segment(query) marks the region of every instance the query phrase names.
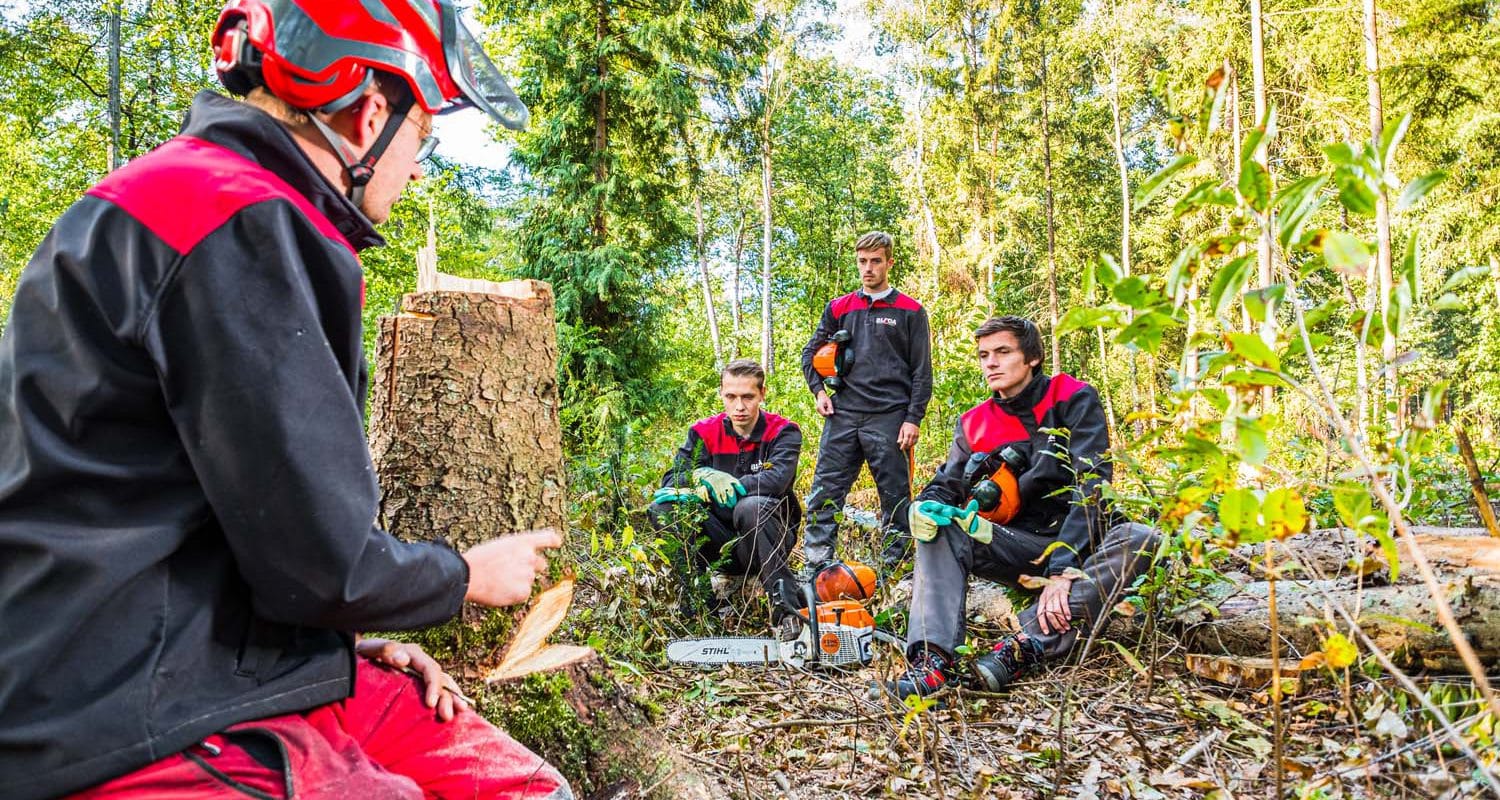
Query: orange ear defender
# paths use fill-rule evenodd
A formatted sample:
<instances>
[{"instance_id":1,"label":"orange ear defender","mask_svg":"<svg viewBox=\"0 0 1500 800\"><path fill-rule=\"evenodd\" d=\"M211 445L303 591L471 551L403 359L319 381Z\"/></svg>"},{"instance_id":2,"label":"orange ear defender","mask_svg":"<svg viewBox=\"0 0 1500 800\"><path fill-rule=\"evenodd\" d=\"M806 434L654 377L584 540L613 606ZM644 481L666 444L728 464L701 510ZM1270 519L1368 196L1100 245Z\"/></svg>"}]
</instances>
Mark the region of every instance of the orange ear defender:
<instances>
[{"instance_id":1,"label":"orange ear defender","mask_svg":"<svg viewBox=\"0 0 1500 800\"><path fill-rule=\"evenodd\" d=\"M851 339L849 332L841 329L815 351L813 358L814 371L824 378L824 385L831 391L837 392L842 386L843 378L853 361L853 351L846 346Z\"/></svg>"},{"instance_id":2,"label":"orange ear defender","mask_svg":"<svg viewBox=\"0 0 1500 800\"><path fill-rule=\"evenodd\" d=\"M1025 457L1015 449L1008 446L996 453L977 452L972 455L965 470L965 479L971 486L971 498L977 502L980 517L998 524L1008 524L1022 507L1017 477L1027 466Z\"/></svg>"},{"instance_id":3,"label":"orange ear defender","mask_svg":"<svg viewBox=\"0 0 1500 800\"><path fill-rule=\"evenodd\" d=\"M876 586L876 578L874 570L868 566L855 562L840 562L828 566L818 572L814 579L816 595L820 602L843 600L863 601L869 599L874 593Z\"/></svg>"}]
</instances>

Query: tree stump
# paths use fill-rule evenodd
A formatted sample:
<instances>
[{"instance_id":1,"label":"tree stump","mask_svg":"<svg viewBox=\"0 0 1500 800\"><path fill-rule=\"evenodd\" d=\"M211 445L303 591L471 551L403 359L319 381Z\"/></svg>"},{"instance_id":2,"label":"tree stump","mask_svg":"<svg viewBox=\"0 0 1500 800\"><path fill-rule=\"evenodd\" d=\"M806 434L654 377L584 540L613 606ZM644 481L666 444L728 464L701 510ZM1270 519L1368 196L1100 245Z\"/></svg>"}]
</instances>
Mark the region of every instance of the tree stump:
<instances>
[{"instance_id":1,"label":"tree stump","mask_svg":"<svg viewBox=\"0 0 1500 800\"><path fill-rule=\"evenodd\" d=\"M556 365L558 359L551 288L538 280L496 284L508 294L430 292L405 295L401 314L381 318L371 408L370 447L382 488L380 522L398 536L423 539L439 533L460 551L499 534L543 527L565 531L565 485Z\"/></svg>"},{"instance_id":2,"label":"tree stump","mask_svg":"<svg viewBox=\"0 0 1500 800\"><path fill-rule=\"evenodd\" d=\"M401 314L381 318L371 402L370 445L381 488L380 524L402 539L421 540L443 535L459 551L496 536L545 526L566 532L564 467L556 374L558 358L551 287L537 280L485 285L489 292L428 291L405 295ZM559 768L582 796L622 796L655 785L656 797L701 797L695 778L665 752L642 707L616 683L606 664L596 656L560 670L490 685L476 679L497 660L520 613L467 608L461 620L410 636L446 664L488 717Z\"/></svg>"}]
</instances>

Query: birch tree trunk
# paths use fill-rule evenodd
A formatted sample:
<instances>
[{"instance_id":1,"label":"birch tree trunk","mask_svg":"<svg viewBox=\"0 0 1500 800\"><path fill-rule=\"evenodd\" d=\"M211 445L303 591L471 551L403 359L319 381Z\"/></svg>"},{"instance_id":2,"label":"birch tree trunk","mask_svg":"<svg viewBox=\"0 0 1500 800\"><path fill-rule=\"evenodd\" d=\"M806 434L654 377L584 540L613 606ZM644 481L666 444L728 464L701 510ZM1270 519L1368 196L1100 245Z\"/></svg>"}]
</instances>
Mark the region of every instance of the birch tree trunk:
<instances>
[{"instance_id":1,"label":"birch tree trunk","mask_svg":"<svg viewBox=\"0 0 1500 800\"><path fill-rule=\"evenodd\" d=\"M705 245L705 226L703 216L702 200L700 191L694 191L694 211L696 231L695 247L699 271L702 284L706 315L713 347L716 371L722 370L725 363L708 266Z\"/></svg>"},{"instance_id":2,"label":"birch tree trunk","mask_svg":"<svg viewBox=\"0 0 1500 800\"><path fill-rule=\"evenodd\" d=\"M1379 78L1378 20L1376 0L1364 0L1364 50L1370 132L1373 145L1379 151L1384 129L1382 96ZM1388 191L1382 183L1377 199L1376 216L1377 250L1376 260L1380 297L1380 311L1383 320L1389 320L1393 278ZM1403 414L1399 402L1397 359L1397 341L1387 324L1382 339L1382 352L1384 371L1383 389L1389 437L1393 439L1399 435ZM1391 165L1382 165L1388 170Z\"/></svg>"},{"instance_id":3,"label":"birch tree trunk","mask_svg":"<svg viewBox=\"0 0 1500 800\"><path fill-rule=\"evenodd\" d=\"M1265 78L1265 57L1261 0L1250 0L1251 49L1255 126L1266 125L1268 108ZM1272 265L1273 248L1270 213L1270 209L1257 214L1260 230L1257 248L1257 256L1259 287L1267 287L1273 282ZM1268 153L1270 135L1268 130L1267 135L1262 136L1252 157L1254 161L1269 172ZM1268 343L1273 343L1275 339L1275 321L1273 315L1268 314L1261 324L1260 337ZM1262 412L1268 413L1274 396L1272 387L1266 386L1261 388Z\"/></svg>"},{"instance_id":4,"label":"birch tree trunk","mask_svg":"<svg viewBox=\"0 0 1500 800\"><path fill-rule=\"evenodd\" d=\"M1060 338L1057 333L1059 321L1059 301L1057 283L1054 206L1050 143L1047 51L1045 37L1041 46L1041 110L1044 176L1044 189L1047 243L1047 277L1049 328L1051 343L1051 370L1055 372L1062 369L1060 357Z\"/></svg>"},{"instance_id":5,"label":"birch tree trunk","mask_svg":"<svg viewBox=\"0 0 1500 800\"><path fill-rule=\"evenodd\" d=\"M771 125L770 83L774 76L772 68L769 64L765 69L767 92L765 115L762 127L761 148L762 179L761 183L762 219L761 320L761 358L762 366L768 375L773 373L774 342L772 325L773 321L771 287L773 227L773 193Z\"/></svg>"}]
</instances>

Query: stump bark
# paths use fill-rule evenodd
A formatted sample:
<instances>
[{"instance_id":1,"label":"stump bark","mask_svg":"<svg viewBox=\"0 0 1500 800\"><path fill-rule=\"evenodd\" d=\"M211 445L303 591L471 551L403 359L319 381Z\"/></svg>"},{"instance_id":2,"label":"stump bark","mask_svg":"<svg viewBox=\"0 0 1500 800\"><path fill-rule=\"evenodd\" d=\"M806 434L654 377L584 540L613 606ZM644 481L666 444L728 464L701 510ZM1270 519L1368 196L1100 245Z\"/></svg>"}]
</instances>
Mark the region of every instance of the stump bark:
<instances>
[{"instance_id":1,"label":"stump bark","mask_svg":"<svg viewBox=\"0 0 1500 800\"><path fill-rule=\"evenodd\" d=\"M375 378L371 393L370 445L381 488L380 523L399 537L415 541L441 535L460 551L498 535L543 527L565 532L565 478L556 373L558 356L551 287L536 280L487 285L489 292L429 291L404 296L401 313L380 319ZM655 785L654 797L697 797L694 779L663 748L645 713L597 656L555 671L488 686L477 678L497 661L519 614L468 608L460 621L411 636L444 662L487 716L562 770L580 796L622 796Z\"/></svg>"}]
</instances>

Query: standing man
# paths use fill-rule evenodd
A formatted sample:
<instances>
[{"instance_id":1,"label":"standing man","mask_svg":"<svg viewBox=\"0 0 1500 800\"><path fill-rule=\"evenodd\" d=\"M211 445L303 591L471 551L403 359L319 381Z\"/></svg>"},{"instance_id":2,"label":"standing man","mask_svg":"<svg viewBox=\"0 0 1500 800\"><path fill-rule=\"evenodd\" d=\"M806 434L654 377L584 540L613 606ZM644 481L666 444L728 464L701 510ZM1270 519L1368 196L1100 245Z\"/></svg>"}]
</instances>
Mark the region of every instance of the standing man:
<instances>
[{"instance_id":1,"label":"standing man","mask_svg":"<svg viewBox=\"0 0 1500 800\"><path fill-rule=\"evenodd\" d=\"M830 302L802 355L803 371L819 412L825 419L811 492L807 502L809 519L803 546L807 564L815 570L835 560L836 520L862 464L868 463L880 496L882 529L888 538L881 560L889 568L903 560L910 546L905 509L911 499L909 455L916 444L932 389L929 324L926 312L917 301L893 289L887 278L892 265L893 239L888 233L876 231L861 235L854 246L862 289ZM827 375L818 351L831 342L838 350L836 375Z\"/></svg>"},{"instance_id":2,"label":"standing man","mask_svg":"<svg viewBox=\"0 0 1500 800\"><path fill-rule=\"evenodd\" d=\"M433 147L433 114L474 105L509 127L524 126L527 113L446 0L229 0L212 38L220 79L243 101L204 91L195 99L180 135L104 178L58 220L22 274L0 348L0 747L0 797L22 800L80 792L85 798L346 797L571 798L569 786L554 769L458 702L456 684L418 647L359 638L359 631L419 629L453 618L466 600L490 607L524 603L559 536L550 530L498 537L459 554L442 542L401 542L376 525L379 494L364 435L363 277L358 251L384 242L375 231Z\"/></svg>"},{"instance_id":3,"label":"standing man","mask_svg":"<svg viewBox=\"0 0 1500 800\"><path fill-rule=\"evenodd\" d=\"M658 531L674 531L684 550L684 597L690 597L693 583L715 566L732 575L756 574L766 590L777 635L787 640L795 639L802 627L795 610L805 606L788 565L802 511L792 491L802 444L800 429L794 422L761 409L765 396L765 372L756 361L741 359L730 362L721 373L720 396L726 412L692 424L647 512Z\"/></svg>"},{"instance_id":4,"label":"standing man","mask_svg":"<svg viewBox=\"0 0 1500 800\"><path fill-rule=\"evenodd\" d=\"M975 332L979 363L993 396L959 417L948 459L910 508L911 532L918 542L908 629L908 672L884 687L896 697L932 694L954 679L957 647L964 643L967 582L971 574L1016 585L1022 575L1039 573L1048 579L1035 604L1019 614L1021 631L1004 638L972 666L980 688L995 692L1046 661L1063 658L1077 642L1081 627L1102 627L1109 604L1150 566L1157 539L1153 529L1121 520L1102 505L1101 488L1112 476L1106 418L1096 389L1066 374L1041 375L1043 352L1039 329L1030 319L1006 316L987 320Z\"/></svg>"}]
</instances>

